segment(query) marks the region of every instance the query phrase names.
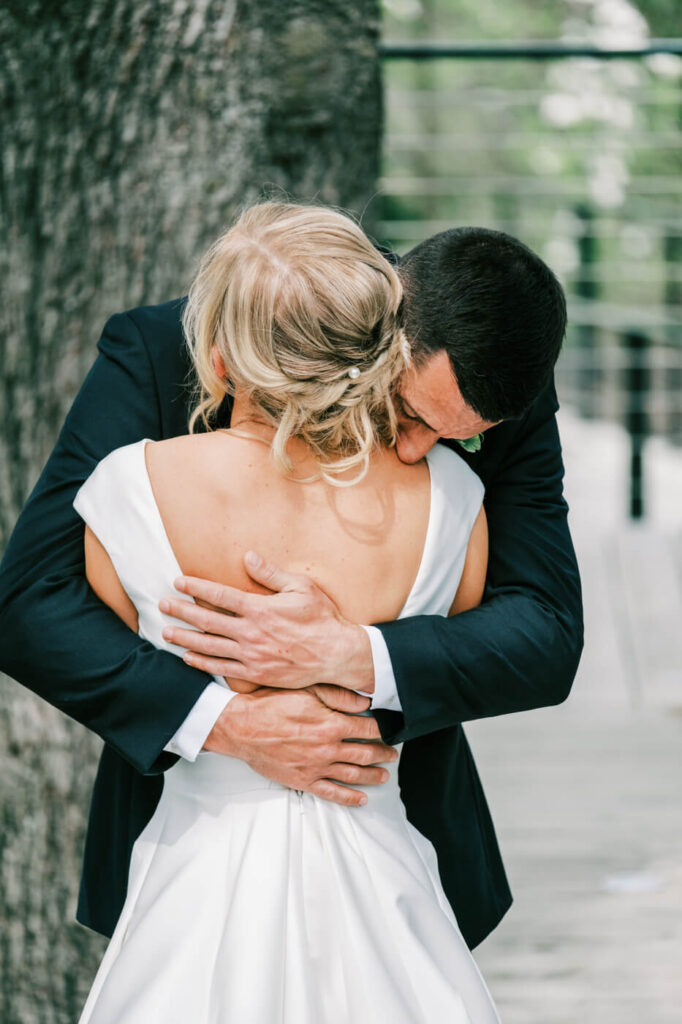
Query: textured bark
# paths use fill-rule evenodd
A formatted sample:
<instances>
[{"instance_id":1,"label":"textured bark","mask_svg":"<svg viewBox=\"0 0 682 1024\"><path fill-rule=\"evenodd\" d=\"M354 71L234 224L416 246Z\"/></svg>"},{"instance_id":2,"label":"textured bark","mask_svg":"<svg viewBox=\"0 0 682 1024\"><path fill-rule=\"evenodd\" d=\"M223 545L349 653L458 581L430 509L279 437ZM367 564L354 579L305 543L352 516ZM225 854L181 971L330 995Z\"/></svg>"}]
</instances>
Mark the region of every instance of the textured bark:
<instances>
[{"instance_id":1,"label":"textured bark","mask_svg":"<svg viewBox=\"0 0 682 1024\"><path fill-rule=\"evenodd\" d=\"M293 198L323 200L362 214L373 194L379 159L381 104L378 59L378 0L62 0L10 0L0 8L0 92L3 163L0 181L0 290L0 549L51 447L67 409L93 357L98 333L108 314L144 302L162 301L184 292L199 254L242 204L268 189L283 190ZM90 735L5 679L0 723L2 826L0 833L3 905L0 915L0 1019L7 1024L75 1020L104 944L72 922L86 809L98 744Z\"/></svg>"}]
</instances>

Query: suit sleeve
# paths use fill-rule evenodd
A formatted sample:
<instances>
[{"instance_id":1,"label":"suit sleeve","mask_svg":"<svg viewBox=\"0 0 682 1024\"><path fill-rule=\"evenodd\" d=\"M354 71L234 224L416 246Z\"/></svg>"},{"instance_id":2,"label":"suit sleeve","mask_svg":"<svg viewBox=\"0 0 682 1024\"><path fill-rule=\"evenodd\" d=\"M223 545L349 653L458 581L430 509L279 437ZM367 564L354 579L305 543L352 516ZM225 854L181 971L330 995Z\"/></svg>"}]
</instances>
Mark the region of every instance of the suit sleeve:
<instances>
[{"instance_id":1,"label":"suit sleeve","mask_svg":"<svg viewBox=\"0 0 682 1024\"><path fill-rule=\"evenodd\" d=\"M381 625L395 674L403 714L379 710L375 712L385 742L398 743L462 722L560 703L568 696L578 665L583 643L582 609L579 573L567 522L567 506L563 497L563 464L555 415L558 405L553 387L543 394L510 435L496 470L487 483L485 504L490 536L490 553L486 590L482 606L452 618L421 616Z\"/></svg>"},{"instance_id":2,"label":"suit sleeve","mask_svg":"<svg viewBox=\"0 0 682 1024\"><path fill-rule=\"evenodd\" d=\"M114 449L146 437L157 440L161 435L161 416L155 379L143 337L130 315L120 313L109 320L98 344L99 354L69 413L55 447L15 527L0 568L0 668L53 705L92 730L142 773L159 773L178 759L162 750L189 713L210 679L167 652L160 651L134 634L92 593L84 574L84 524L71 504L77 491L99 461Z\"/></svg>"}]
</instances>

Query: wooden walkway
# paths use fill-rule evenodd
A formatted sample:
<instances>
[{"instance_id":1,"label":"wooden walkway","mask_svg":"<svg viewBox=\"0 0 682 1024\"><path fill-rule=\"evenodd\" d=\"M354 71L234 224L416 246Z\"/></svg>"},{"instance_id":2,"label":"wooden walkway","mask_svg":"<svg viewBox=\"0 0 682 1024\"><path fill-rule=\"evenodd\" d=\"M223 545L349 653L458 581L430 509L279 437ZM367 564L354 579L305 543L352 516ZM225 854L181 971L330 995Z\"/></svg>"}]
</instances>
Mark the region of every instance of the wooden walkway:
<instances>
[{"instance_id":1,"label":"wooden walkway","mask_svg":"<svg viewBox=\"0 0 682 1024\"><path fill-rule=\"evenodd\" d=\"M625 521L627 442L620 429L607 424L585 424L564 413L561 426L567 472L566 491L572 511L572 529L583 576L587 645L570 700L560 707L471 724L467 728L491 805L516 901L500 927L477 951L478 960L498 1004L504 1024L678 1024L682 1019L682 454L661 442L651 442L647 457L651 517L635 527Z\"/></svg>"}]
</instances>

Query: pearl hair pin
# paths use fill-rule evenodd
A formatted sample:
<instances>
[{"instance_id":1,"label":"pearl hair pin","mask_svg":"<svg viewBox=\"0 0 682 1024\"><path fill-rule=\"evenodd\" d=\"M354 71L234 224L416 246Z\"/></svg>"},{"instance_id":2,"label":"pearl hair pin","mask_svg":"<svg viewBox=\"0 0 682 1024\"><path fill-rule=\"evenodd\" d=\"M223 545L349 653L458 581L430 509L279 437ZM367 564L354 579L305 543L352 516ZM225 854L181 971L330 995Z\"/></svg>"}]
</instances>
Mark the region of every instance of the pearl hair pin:
<instances>
[{"instance_id":1,"label":"pearl hair pin","mask_svg":"<svg viewBox=\"0 0 682 1024\"><path fill-rule=\"evenodd\" d=\"M360 369L356 366L352 366L348 371L348 377L354 380L360 377Z\"/></svg>"}]
</instances>

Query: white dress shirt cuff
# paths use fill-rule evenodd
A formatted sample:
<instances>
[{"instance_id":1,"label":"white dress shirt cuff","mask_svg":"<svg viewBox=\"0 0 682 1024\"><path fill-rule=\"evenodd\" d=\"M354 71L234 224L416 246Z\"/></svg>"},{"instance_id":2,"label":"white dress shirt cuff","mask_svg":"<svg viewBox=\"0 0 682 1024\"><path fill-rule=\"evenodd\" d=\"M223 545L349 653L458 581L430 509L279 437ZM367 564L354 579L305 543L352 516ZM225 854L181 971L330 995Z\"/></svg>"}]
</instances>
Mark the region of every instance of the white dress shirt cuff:
<instances>
[{"instance_id":1,"label":"white dress shirt cuff","mask_svg":"<svg viewBox=\"0 0 682 1024\"><path fill-rule=\"evenodd\" d=\"M374 668L375 689L371 694L361 691L356 691L371 698L372 707L398 711L402 711L400 699L387 645L380 630L376 627L370 626L363 626L369 638Z\"/></svg>"},{"instance_id":2,"label":"white dress shirt cuff","mask_svg":"<svg viewBox=\"0 0 682 1024\"><path fill-rule=\"evenodd\" d=\"M180 727L164 748L165 751L178 755L190 761L194 761L201 750L216 721L228 703L238 693L211 680L204 690Z\"/></svg>"}]
</instances>

